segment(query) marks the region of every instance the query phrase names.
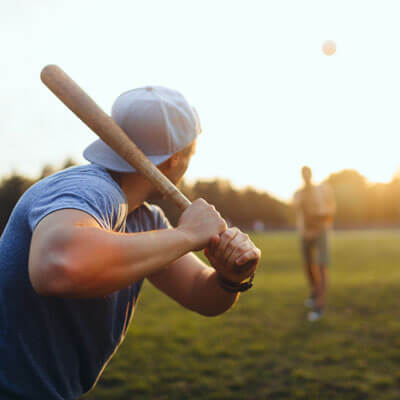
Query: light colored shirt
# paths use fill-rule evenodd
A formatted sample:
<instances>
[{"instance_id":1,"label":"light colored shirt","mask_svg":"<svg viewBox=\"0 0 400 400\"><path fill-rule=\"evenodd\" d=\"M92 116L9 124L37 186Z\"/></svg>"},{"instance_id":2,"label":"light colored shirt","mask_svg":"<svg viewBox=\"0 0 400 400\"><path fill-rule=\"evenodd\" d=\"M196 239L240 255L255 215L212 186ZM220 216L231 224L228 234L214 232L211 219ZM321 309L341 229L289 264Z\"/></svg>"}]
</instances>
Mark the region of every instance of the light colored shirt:
<instances>
[{"instance_id":1,"label":"light colored shirt","mask_svg":"<svg viewBox=\"0 0 400 400\"><path fill-rule=\"evenodd\" d=\"M336 204L333 192L327 184L323 184L319 185L312 185L308 187L304 187L295 193L293 199L293 205L296 211L297 226L300 234L304 237L314 237L323 231L329 229L333 223L333 217L336 211Z\"/></svg>"}]
</instances>

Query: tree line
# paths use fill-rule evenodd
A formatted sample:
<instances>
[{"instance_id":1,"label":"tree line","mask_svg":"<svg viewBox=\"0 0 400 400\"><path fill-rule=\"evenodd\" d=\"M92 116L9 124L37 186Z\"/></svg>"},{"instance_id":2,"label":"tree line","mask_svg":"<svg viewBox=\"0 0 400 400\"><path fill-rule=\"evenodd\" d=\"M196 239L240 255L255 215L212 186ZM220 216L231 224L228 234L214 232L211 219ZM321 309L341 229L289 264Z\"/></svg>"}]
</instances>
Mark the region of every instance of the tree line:
<instances>
[{"instance_id":1,"label":"tree line","mask_svg":"<svg viewBox=\"0 0 400 400\"><path fill-rule=\"evenodd\" d=\"M344 170L337 173L331 174L326 180L334 192L337 204L337 213L335 219L336 226L341 227L396 227L400 226L400 174L395 175L391 182L387 183L377 183L373 184L369 183L365 177L356 171L352 170Z\"/></svg>"},{"instance_id":2,"label":"tree line","mask_svg":"<svg viewBox=\"0 0 400 400\"><path fill-rule=\"evenodd\" d=\"M259 230L292 229L295 225L295 218L293 210L289 203L278 200L266 192L249 187L239 189L234 187L228 180L217 179L213 180L199 180L191 184L184 181L180 184L181 191L191 200L202 197L215 206L230 225L237 226L245 230ZM370 184L364 176L353 170L345 170L331 174L324 182L329 184L334 192L337 204L337 212L334 225L339 228L390 227L400 227L400 175L395 176L390 183ZM0 182L0 234L4 228L13 208L22 194L33 184L38 180L57 171L55 167L47 165L43 169L38 179L29 178L15 172L3 178ZM154 202L161 206L173 225L177 224L181 212L167 199L161 199ZM66 168L74 165L73 160L67 160L60 169Z\"/></svg>"}]
</instances>

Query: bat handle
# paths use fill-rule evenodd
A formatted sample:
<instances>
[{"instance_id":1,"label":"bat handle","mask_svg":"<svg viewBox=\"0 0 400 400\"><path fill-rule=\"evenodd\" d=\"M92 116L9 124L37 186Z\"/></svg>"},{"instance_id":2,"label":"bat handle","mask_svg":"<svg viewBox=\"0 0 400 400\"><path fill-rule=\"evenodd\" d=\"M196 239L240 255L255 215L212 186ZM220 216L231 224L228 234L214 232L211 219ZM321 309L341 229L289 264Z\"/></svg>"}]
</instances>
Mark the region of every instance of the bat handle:
<instances>
[{"instance_id":1,"label":"bat handle","mask_svg":"<svg viewBox=\"0 0 400 400\"><path fill-rule=\"evenodd\" d=\"M191 201L178 189L173 185L164 186L161 188L159 188L160 192L162 190L165 195L172 200L175 204L182 212L188 208L191 204Z\"/></svg>"}]
</instances>

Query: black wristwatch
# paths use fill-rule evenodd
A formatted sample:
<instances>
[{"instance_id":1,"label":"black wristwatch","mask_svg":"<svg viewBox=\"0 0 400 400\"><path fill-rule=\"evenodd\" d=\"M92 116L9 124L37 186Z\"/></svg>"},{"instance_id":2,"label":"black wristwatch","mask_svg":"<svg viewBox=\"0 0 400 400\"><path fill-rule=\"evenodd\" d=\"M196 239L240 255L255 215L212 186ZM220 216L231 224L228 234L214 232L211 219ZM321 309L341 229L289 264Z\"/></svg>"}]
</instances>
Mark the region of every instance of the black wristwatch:
<instances>
[{"instance_id":1,"label":"black wristwatch","mask_svg":"<svg viewBox=\"0 0 400 400\"><path fill-rule=\"evenodd\" d=\"M219 286L226 291L233 293L243 292L248 290L253 286L253 282L255 274L254 273L250 276L249 280L239 284L230 281L226 279L219 274L217 274L217 278Z\"/></svg>"}]
</instances>

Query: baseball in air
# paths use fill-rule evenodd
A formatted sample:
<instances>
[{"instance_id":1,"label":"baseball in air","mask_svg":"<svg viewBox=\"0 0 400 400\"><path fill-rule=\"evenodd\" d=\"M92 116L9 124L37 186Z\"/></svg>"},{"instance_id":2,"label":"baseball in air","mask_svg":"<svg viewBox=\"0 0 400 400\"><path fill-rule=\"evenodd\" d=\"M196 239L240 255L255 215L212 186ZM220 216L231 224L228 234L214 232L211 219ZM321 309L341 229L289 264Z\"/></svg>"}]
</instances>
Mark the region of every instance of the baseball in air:
<instances>
[{"instance_id":1,"label":"baseball in air","mask_svg":"<svg viewBox=\"0 0 400 400\"><path fill-rule=\"evenodd\" d=\"M332 40L328 40L323 43L322 49L325 55L330 56L332 56L336 51L336 43Z\"/></svg>"}]
</instances>

